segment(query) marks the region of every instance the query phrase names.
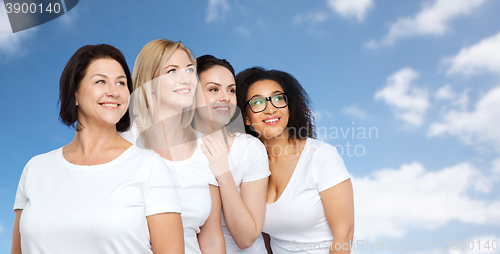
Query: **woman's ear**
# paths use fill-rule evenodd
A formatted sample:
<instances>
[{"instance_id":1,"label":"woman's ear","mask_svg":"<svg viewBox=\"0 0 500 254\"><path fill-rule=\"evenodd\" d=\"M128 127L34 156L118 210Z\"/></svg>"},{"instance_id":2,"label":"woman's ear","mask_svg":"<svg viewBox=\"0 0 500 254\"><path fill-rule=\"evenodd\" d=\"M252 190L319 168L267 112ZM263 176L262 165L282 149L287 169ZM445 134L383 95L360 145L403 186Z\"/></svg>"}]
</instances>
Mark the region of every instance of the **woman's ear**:
<instances>
[{"instance_id":1,"label":"woman's ear","mask_svg":"<svg viewBox=\"0 0 500 254\"><path fill-rule=\"evenodd\" d=\"M78 106L78 95L75 91L75 106Z\"/></svg>"},{"instance_id":2,"label":"woman's ear","mask_svg":"<svg viewBox=\"0 0 500 254\"><path fill-rule=\"evenodd\" d=\"M250 126L252 124L248 116L245 116L245 125Z\"/></svg>"}]
</instances>

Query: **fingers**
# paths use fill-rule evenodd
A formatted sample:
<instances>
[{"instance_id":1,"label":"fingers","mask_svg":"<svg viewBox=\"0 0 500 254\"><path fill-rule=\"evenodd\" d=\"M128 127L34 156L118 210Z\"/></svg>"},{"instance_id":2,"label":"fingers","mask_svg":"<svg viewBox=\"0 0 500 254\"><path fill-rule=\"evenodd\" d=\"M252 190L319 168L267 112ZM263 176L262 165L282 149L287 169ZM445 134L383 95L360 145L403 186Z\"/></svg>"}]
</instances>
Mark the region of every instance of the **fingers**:
<instances>
[{"instance_id":1,"label":"fingers","mask_svg":"<svg viewBox=\"0 0 500 254\"><path fill-rule=\"evenodd\" d=\"M211 152L212 154L224 152L226 148L222 141L218 138L209 136L205 136L201 138L203 142Z\"/></svg>"},{"instance_id":2,"label":"fingers","mask_svg":"<svg viewBox=\"0 0 500 254\"><path fill-rule=\"evenodd\" d=\"M202 141L211 154L213 155L218 152L214 145L213 144L210 140L205 137L207 136L203 137L202 136Z\"/></svg>"},{"instance_id":3,"label":"fingers","mask_svg":"<svg viewBox=\"0 0 500 254\"><path fill-rule=\"evenodd\" d=\"M211 153L204 144L200 144L200 147L202 151L205 155L208 158L214 157L213 156Z\"/></svg>"}]
</instances>

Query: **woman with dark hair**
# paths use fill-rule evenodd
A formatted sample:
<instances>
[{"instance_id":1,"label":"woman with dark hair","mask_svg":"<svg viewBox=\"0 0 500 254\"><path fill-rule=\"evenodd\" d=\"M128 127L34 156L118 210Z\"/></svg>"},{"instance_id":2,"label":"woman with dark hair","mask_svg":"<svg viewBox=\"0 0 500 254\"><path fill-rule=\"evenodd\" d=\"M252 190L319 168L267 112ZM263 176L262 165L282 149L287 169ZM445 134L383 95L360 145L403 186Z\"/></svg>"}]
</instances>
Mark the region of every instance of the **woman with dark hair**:
<instances>
[{"instance_id":1,"label":"woman with dark hair","mask_svg":"<svg viewBox=\"0 0 500 254\"><path fill-rule=\"evenodd\" d=\"M61 148L32 158L24 168L19 184L14 205L15 218L12 241L11 253L171 253L184 253L179 201L170 172L160 156L151 151L141 149L122 138L118 133L130 128L128 108L130 93L132 89L132 79L124 57L119 50L109 45L85 45L76 51L67 64L60 78L60 120L65 125L75 127L76 131L73 141Z\"/></svg>"},{"instance_id":2,"label":"woman with dark hair","mask_svg":"<svg viewBox=\"0 0 500 254\"><path fill-rule=\"evenodd\" d=\"M237 100L245 122L247 133L257 137L265 144L269 158L269 167L272 173L269 180L266 213L263 229L270 236L272 252L276 254L285 253L349 253L354 229L354 215L352 187L349 175L342 160L335 147L315 139L313 118L307 94L296 79L286 72L255 67L244 70L235 77L238 85Z\"/></svg>"},{"instance_id":3,"label":"woman with dark hair","mask_svg":"<svg viewBox=\"0 0 500 254\"><path fill-rule=\"evenodd\" d=\"M228 61L209 55L205 55L197 58L198 72L201 88L197 93L197 101L198 107L193 118L193 127L204 135L202 149L210 162L210 167L218 182L219 186L223 210L222 227L226 244L226 252L230 254L236 253L267 254L261 235L265 212L265 204L269 172L266 150L262 143L257 139L247 134L242 133L243 122L236 105L236 93L237 85L234 78L234 70Z\"/></svg>"}]
</instances>

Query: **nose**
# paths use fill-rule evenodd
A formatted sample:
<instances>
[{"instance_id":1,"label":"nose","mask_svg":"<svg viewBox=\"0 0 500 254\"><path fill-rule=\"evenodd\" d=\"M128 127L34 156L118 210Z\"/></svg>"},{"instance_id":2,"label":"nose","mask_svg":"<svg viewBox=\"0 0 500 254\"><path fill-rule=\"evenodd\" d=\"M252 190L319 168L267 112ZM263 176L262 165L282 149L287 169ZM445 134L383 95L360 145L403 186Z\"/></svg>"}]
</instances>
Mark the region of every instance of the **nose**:
<instances>
[{"instance_id":1,"label":"nose","mask_svg":"<svg viewBox=\"0 0 500 254\"><path fill-rule=\"evenodd\" d=\"M265 108L264 113L271 114L275 113L277 110L274 106L270 101L266 101L266 110Z\"/></svg>"},{"instance_id":2,"label":"nose","mask_svg":"<svg viewBox=\"0 0 500 254\"><path fill-rule=\"evenodd\" d=\"M228 93L230 92L225 91L221 93L221 97L219 98L219 102L223 102L227 103L230 102L231 98L230 94Z\"/></svg>"},{"instance_id":3,"label":"nose","mask_svg":"<svg viewBox=\"0 0 500 254\"><path fill-rule=\"evenodd\" d=\"M195 74L186 72L184 71L179 71L178 80L179 84L186 85L190 85L196 77Z\"/></svg>"},{"instance_id":4,"label":"nose","mask_svg":"<svg viewBox=\"0 0 500 254\"><path fill-rule=\"evenodd\" d=\"M109 83L109 85L107 87L106 95L110 97L119 97L120 95L120 93L117 87L118 86L112 83Z\"/></svg>"}]
</instances>

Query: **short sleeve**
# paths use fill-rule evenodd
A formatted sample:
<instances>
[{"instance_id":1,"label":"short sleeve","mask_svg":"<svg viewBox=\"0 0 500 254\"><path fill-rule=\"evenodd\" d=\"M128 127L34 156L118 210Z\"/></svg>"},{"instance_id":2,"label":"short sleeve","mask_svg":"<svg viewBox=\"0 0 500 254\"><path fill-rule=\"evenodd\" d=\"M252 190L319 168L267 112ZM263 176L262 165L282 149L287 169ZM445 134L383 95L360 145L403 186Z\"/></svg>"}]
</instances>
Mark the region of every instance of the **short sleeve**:
<instances>
[{"instance_id":1,"label":"short sleeve","mask_svg":"<svg viewBox=\"0 0 500 254\"><path fill-rule=\"evenodd\" d=\"M147 185L145 196L145 210L146 216L162 213L167 213L171 212L180 214L181 210L175 183L170 170L163 160L158 154L154 154L151 160L150 169L150 174Z\"/></svg>"},{"instance_id":2,"label":"short sleeve","mask_svg":"<svg viewBox=\"0 0 500 254\"><path fill-rule=\"evenodd\" d=\"M25 209L24 208L28 201L29 200L26 193L26 182L28 171L29 166L29 162L28 162L23 170L18 186L16 194L14 206L13 210L21 209Z\"/></svg>"},{"instance_id":3,"label":"short sleeve","mask_svg":"<svg viewBox=\"0 0 500 254\"><path fill-rule=\"evenodd\" d=\"M218 187L219 185L217 180L213 173L212 173L210 169L208 169L208 174L207 172L208 177L208 181L210 185L213 185Z\"/></svg>"},{"instance_id":4,"label":"short sleeve","mask_svg":"<svg viewBox=\"0 0 500 254\"><path fill-rule=\"evenodd\" d=\"M271 173L269 169L269 165L267 152L265 146L260 142L253 142L249 144L247 155L248 157L243 160L243 163L248 163L247 170L243 177L242 182L250 182L259 180L268 177Z\"/></svg>"},{"instance_id":5,"label":"short sleeve","mask_svg":"<svg viewBox=\"0 0 500 254\"><path fill-rule=\"evenodd\" d=\"M323 160L316 160L319 161L324 161L323 165L319 167L318 171L317 180L317 188L319 192L321 192L338 184L350 178L350 176L341 157L338 153L335 147L330 145L325 144L316 152L320 152L314 156L321 156Z\"/></svg>"}]
</instances>

